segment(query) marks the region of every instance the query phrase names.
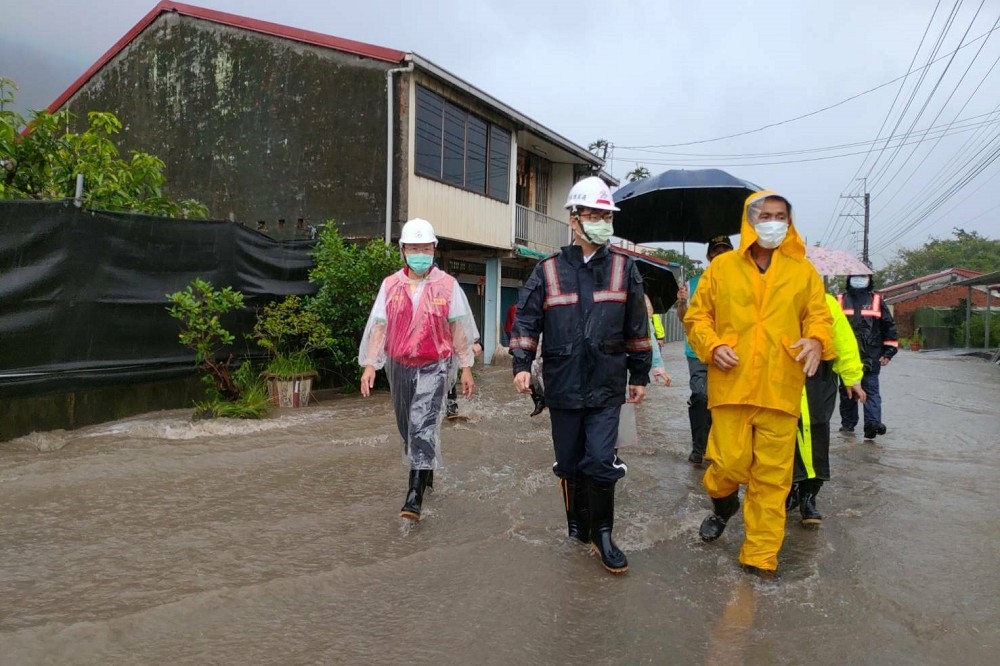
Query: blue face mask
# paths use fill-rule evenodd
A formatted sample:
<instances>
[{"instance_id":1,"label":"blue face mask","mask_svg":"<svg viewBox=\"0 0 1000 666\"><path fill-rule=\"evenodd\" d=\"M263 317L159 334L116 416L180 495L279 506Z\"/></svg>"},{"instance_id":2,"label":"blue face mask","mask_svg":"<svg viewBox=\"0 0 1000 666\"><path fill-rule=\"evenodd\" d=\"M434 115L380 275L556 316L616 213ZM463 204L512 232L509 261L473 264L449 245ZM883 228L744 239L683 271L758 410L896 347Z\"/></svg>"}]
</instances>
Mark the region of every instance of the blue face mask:
<instances>
[{"instance_id":1,"label":"blue face mask","mask_svg":"<svg viewBox=\"0 0 1000 666\"><path fill-rule=\"evenodd\" d=\"M433 255L427 254L418 254L415 253L406 255L406 262L410 269L416 273L421 275L427 272L433 264Z\"/></svg>"}]
</instances>

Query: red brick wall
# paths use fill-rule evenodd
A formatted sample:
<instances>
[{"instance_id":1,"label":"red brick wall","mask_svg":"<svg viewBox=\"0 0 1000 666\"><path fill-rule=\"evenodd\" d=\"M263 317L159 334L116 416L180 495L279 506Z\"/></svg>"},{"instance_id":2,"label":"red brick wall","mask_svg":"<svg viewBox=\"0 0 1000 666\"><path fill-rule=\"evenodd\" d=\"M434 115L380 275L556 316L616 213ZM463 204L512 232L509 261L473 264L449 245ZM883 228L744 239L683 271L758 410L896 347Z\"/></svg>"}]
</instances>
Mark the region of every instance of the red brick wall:
<instances>
[{"instance_id":1,"label":"red brick wall","mask_svg":"<svg viewBox=\"0 0 1000 666\"><path fill-rule=\"evenodd\" d=\"M899 337L912 337L914 330L913 320L916 309L923 307L955 307L964 299L968 299L968 287L954 286L950 286L897 303L892 307ZM972 302L978 307L986 307L986 293L973 288ZM1000 310L1000 301L994 297L991 302L991 306Z\"/></svg>"}]
</instances>

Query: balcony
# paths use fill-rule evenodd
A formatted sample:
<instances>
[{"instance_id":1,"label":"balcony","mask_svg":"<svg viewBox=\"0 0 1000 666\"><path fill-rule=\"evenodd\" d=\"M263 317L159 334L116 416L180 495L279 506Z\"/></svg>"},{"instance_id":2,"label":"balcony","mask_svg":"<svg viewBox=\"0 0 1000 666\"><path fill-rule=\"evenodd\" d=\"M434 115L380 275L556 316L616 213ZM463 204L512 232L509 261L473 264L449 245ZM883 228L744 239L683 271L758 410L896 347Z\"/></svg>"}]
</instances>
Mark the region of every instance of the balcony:
<instances>
[{"instance_id":1,"label":"balcony","mask_svg":"<svg viewBox=\"0 0 1000 666\"><path fill-rule=\"evenodd\" d=\"M515 205L515 242L542 252L551 253L568 243L569 235L569 228L567 223L548 216L521 205Z\"/></svg>"}]
</instances>

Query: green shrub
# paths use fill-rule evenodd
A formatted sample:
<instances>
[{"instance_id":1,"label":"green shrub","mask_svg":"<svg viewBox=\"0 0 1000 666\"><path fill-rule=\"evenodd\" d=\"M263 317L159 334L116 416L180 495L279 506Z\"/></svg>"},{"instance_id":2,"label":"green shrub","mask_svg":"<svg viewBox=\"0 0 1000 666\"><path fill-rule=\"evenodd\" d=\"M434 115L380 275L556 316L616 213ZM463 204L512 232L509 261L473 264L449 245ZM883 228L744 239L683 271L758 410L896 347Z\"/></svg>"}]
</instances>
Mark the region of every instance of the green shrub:
<instances>
[{"instance_id":1,"label":"green shrub","mask_svg":"<svg viewBox=\"0 0 1000 666\"><path fill-rule=\"evenodd\" d=\"M258 419L266 414L269 402L266 384L253 364L247 361L232 372L232 381L239 391L239 398L233 401L227 400L215 390L214 381L207 382L206 400L195 402L196 414L211 417Z\"/></svg>"},{"instance_id":2,"label":"green shrub","mask_svg":"<svg viewBox=\"0 0 1000 666\"><path fill-rule=\"evenodd\" d=\"M181 343L195 351L195 362L207 373L204 381L219 398L228 401L239 400L241 389L234 383L230 368L233 358L231 354L223 362L217 359L225 347L232 344L234 337L220 322L221 316L244 305L243 294L228 287L216 291L210 282L197 278L182 291L166 295L172 306L166 309L183 326L178 338Z\"/></svg>"},{"instance_id":3,"label":"green shrub","mask_svg":"<svg viewBox=\"0 0 1000 666\"><path fill-rule=\"evenodd\" d=\"M973 348L983 348L985 339L985 312L973 312L969 324L970 339L968 344ZM997 348L1000 344L1000 312L993 311L990 321L990 339L989 348ZM964 346L966 338L966 322L962 321L956 332L957 344Z\"/></svg>"},{"instance_id":4,"label":"green shrub","mask_svg":"<svg viewBox=\"0 0 1000 666\"><path fill-rule=\"evenodd\" d=\"M308 301L307 309L317 314L330 329L331 341L327 354L330 365L329 370L342 386L356 385L360 379L361 370L357 362L359 347L367 320L383 279L401 267L402 262L398 248L379 239L361 245L345 241L330 220L320 233L319 241L312 255L316 266L310 271L310 280L319 286L317 294Z\"/></svg>"},{"instance_id":5,"label":"green shrub","mask_svg":"<svg viewBox=\"0 0 1000 666\"><path fill-rule=\"evenodd\" d=\"M297 295L290 295L281 301L269 304L259 313L252 334L258 345L268 351L270 359L264 370L281 379L287 379L316 371L316 365L313 359L313 352L330 347L333 342L330 329L316 312L309 310L301 297Z\"/></svg>"}]
</instances>

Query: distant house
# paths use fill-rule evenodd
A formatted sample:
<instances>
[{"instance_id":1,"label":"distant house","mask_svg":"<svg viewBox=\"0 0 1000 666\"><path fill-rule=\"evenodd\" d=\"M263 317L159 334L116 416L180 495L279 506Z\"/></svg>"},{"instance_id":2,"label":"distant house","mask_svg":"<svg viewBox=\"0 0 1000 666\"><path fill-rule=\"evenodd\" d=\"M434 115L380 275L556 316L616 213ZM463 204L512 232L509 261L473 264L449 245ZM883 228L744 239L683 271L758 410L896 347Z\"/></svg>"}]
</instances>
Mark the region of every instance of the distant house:
<instances>
[{"instance_id":1,"label":"distant house","mask_svg":"<svg viewBox=\"0 0 1000 666\"><path fill-rule=\"evenodd\" d=\"M165 161L170 197L200 199L214 215L256 227L277 238L303 237L332 218L346 237L397 239L402 222L417 216L431 220L440 239L441 266L462 281L481 327L488 359L498 340L499 315L516 297L516 290L535 259L566 243L570 236L561 207L574 181L600 169L604 162L585 149L418 55L165 0L161 2L51 104L50 110L69 108L82 120L90 110L114 111L124 124L119 146L151 152Z\"/></svg>"},{"instance_id":2,"label":"distant house","mask_svg":"<svg viewBox=\"0 0 1000 666\"><path fill-rule=\"evenodd\" d=\"M892 307L899 337L912 337L915 331L914 316L918 308L951 308L959 306L961 301L969 299L970 287L955 284L967 279L981 276L979 272L961 268L952 268L886 287L879 290L885 300ZM973 307L985 307L987 300L987 287L973 287L971 290Z\"/></svg>"}]
</instances>

